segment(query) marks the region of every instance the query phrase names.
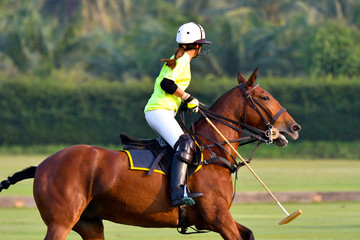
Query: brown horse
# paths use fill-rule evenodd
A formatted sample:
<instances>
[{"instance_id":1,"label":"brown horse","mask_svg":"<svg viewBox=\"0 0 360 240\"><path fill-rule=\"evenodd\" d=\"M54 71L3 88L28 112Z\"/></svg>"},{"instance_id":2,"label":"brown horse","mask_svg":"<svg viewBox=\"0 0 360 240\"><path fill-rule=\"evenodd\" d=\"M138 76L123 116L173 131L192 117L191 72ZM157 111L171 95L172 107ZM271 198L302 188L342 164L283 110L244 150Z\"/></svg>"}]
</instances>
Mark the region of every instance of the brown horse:
<instances>
[{"instance_id":1,"label":"brown horse","mask_svg":"<svg viewBox=\"0 0 360 240\"><path fill-rule=\"evenodd\" d=\"M72 229L80 234L83 239L104 239L104 230L102 220L107 220L118 223L137 226L159 228L164 227L177 228L179 221L179 209L171 206L168 177L158 173L148 176L146 172L129 170L129 163L127 154L121 151L116 151L85 145L79 145L66 148L49 157L36 167L29 168L33 173L26 176L26 170L17 173L7 180L9 184L13 184L23 179L34 177L34 197L42 218L47 226L46 239L64 240ZM229 169L222 164L208 164L188 178L188 186L191 192L202 192L204 196L196 200L196 205L187 208L187 212L189 225L195 225L197 229L209 230L217 232L225 239L254 239L252 231L235 221L229 211L232 201L233 188L232 183L232 175ZM242 90L237 86L229 91L216 101L210 110L217 114L238 122L244 121L246 116L246 123L260 129L267 130L266 120L271 121L271 116L277 115L277 119L273 126L280 130L280 137L275 140L276 144L282 146L288 144L284 134L286 134L296 141L300 127L286 111L278 114L283 108L270 94L260 87L254 87L256 69L248 80L238 73L238 82L260 106L256 112L249 103ZM195 123L195 129L200 133L198 137L205 143L210 143L209 138L222 142L221 138L202 117ZM214 122L227 139L238 139L242 133L219 122ZM233 163L236 155L229 146L223 146L231 153L232 157L219 147L214 147L213 152ZM205 159L209 158L209 150L204 150L203 154ZM239 146L239 142L233 142L235 149Z\"/></svg>"}]
</instances>

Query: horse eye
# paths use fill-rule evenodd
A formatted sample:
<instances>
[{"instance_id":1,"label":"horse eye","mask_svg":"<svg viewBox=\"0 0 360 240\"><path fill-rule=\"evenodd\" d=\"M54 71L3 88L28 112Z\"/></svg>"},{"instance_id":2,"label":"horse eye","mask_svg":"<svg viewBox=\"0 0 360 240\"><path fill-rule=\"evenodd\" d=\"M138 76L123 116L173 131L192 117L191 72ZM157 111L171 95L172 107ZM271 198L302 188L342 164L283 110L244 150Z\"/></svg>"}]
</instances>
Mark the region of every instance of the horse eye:
<instances>
[{"instance_id":1,"label":"horse eye","mask_svg":"<svg viewBox=\"0 0 360 240\"><path fill-rule=\"evenodd\" d=\"M263 99L261 100L267 101L271 99L267 96L263 96L259 98Z\"/></svg>"}]
</instances>

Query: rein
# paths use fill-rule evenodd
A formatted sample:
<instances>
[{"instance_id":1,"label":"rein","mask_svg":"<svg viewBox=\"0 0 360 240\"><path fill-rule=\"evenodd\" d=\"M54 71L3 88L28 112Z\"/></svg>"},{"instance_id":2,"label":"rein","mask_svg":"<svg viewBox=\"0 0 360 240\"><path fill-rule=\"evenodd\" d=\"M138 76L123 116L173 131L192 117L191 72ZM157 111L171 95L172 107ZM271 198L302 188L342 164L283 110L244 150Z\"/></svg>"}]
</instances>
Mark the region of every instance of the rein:
<instances>
[{"instance_id":1,"label":"rein","mask_svg":"<svg viewBox=\"0 0 360 240\"><path fill-rule=\"evenodd\" d=\"M261 143L272 144L273 142L273 125L276 121L287 109L283 108L278 113L273 116L257 101L250 94L259 84L255 85L251 89L247 90L243 84L238 85L245 98L244 115L244 122L236 121L220 115L206 108L204 104L200 104L199 108L200 113L205 117L210 118L246 135L248 136L245 137L229 140L230 143L239 142L239 147L254 142L258 142L253 151L250 157L246 162L249 164ZM199 143L201 151L208 149L210 153L210 158L199 164L207 165L210 164L216 164L223 163L219 165L229 169L231 173L236 173L236 180L237 178L237 174L240 167L244 166L244 163L238 162L224 146L227 142L219 142L195 130L194 123L191 111L188 112L191 119L191 129L186 128L185 114L188 110L185 104L180 108L180 119L179 123L183 130ZM256 111L264 122L268 129L266 131L256 128L245 123L246 119L246 110L247 104ZM211 149L215 147L221 148L231 157L234 163L222 157L217 156ZM203 137L213 143L209 145L203 143L198 136ZM270 122L259 109L260 107L270 120Z\"/></svg>"},{"instance_id":2,"label":"rein","mask_svg":"<svg viewBox=\"0 0 360 240\"><path fill-rule=\"evenodd\" d=\"M190 110L188 113L190 117L191 125L190 129L186 127L185 114L188 110L185 104L180 108L180 119L179 123L183 130L199 143L201 152L206 148L210 153L210 158L203 161L203 163L198 163L205 165L212 164L216 164L223 163L220 165L229 169L231 173L236 173L236 180L237 178L237 173L240 167L244 166L244 163L238 161L232 155L223 145L226 145L226 142L219 142L195 130L193 116ZM269 141L267 138L266 131L253 127L242 122L235 121L220 115L202 106L199 106L201 113L205 116L215 120L237 131L239 131L249 136L236 139L228 140L232 143L235 142L239 142L239 146L241 146L252 143L258 141L257 145L255 147L251 156L247 161L247 163L250 163L257 149L262 142L268 143ZM215 152L211 149L215 147L220 148L229 155L232 159L234 163L231 162L225 158L217 156ZM198 136L203 137L212 142L214 144L205 144ZM236 126L241 126L241 128Z\"/></svg>"},{"instance_id":3,"label":"rein","mask_svg":"<svg viewBox=\"0 0 360 240\"><path fill-rule=\"evenodd\" d=\"M229 140L230 143L239 142L239 146L241 146L258 141L258 143L248 161L250 162L259 145L264 142L267 144L273 144L273 133L272 135L273 125L276 121L287 109L283 108L278 113L273 116L257 101L249 94L260 84L254 85L251 89L247 90L243 84L239 84L238 86L246 99L244 109L244 122L236 121L220 115L206 108L204 104L200 104L199 108L201 113L206 117L208 117L225 125L235 130L246 134L247 136L242 138ZM190 110L189 113L192 126L190 130L186 128L185 119L185 112L188 110L185 104L180 109L180 125L186 133L193 137L198 143L201 143L201 151L205 148L209 150L211 158L204 164L209 164L211 159L216 158L216 160L220 160L226 164L232 173L236 172L243 164L236 161L236 160L224 146L227 142L218 142L201 133L196 131L194 126L194 122ZM268 129L265 131L246 124L246 107L248 103L255 110L264 122ZM214 147L218 147L224 150L233 160L235 164L228 164L228 160L221 159L210 149ZM201 136L214 143L208 146L202 142L197 135ZM259 109L259 106L271 120L268 120Z\"/></svg>"}]
</instances>

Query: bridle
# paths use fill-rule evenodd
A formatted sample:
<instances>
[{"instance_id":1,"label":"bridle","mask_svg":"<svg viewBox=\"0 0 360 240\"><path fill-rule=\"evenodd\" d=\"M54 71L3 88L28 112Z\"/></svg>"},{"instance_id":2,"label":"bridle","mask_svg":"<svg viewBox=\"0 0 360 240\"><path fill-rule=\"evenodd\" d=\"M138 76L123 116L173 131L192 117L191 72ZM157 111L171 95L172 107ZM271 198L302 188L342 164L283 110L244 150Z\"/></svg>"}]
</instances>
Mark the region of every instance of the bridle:
<instances>
[{"instance_id":1,"label":"bridle","mask_svg":"<svg viewBox=\"0 0 360 240\"><path fill-rule=\"evenodd\" d=\"M247 91L243 83L237 85L245 97L244 116L243 122L233 120L218 114L210 110L203 104L199 105L200 112L206 116L227 126L235 130L245 134L248 136L242 138L229 140L230 143L239 142L239 146L245 145L251 143L258 141L258 143L254 149L252 154L248 161L250 162L259 145L264 142L267 144L272 144L274 139L278 138L279 131L272 126L276 121L286 110L285 108L280 109L278 113L273 116L257 100L253 98L250 94L259 84L256 85ZM192 128L189 130L185 125L185 113L187 109L184 104L184 108L180 107L180 124L184 131L195 139L200 145L202 150L205 148L209 150L210 154L210 159L204 161L204 165L216 162L221 162L225 163L226 167L229 168L232 173L236 172L240 167L244 165L243 163L239 163L224 146L225 142L220 143L201 133L195 130L194 123L190 110L189 113L191 120ZM246 124L246 112L247 104L257 112L267 127L265 131ZM218 147L225 151L234 160L234 164L223 158L217 156L212 150L213 147ZM214 144L205 144L197 137L200 136L212 142ZM260 107L268 117L267 119L259 109Z\"/></svg>"},{"instance_id":2,"label":"bridle","mask_svg":"<svg viewBox=\"0 0 360 240\"><path fill-rule=\"evenodd\" d=\"M247 91L243 83L242 83L238 85L238 86L243 94L246 100L247 100L245 104L244 111L244 122L246 122L246 103L250 103L252 108L255 110L262 119L267 127L266 134L269 140L268 144L269 144L273 143L273 139L277 138L279 133L278 130L273 127L273 125L276 121L286 110L283 106L282 109L280 109L278 113L273 116L266 110L264 106L263 106L255 99L250 95L250 92L254 90L255 88L259 86L259 84L257 84L248 90ZM259 109L259 107L263 110L270 120L270 121L265 117Z\"/></svg>"}]
</instances>

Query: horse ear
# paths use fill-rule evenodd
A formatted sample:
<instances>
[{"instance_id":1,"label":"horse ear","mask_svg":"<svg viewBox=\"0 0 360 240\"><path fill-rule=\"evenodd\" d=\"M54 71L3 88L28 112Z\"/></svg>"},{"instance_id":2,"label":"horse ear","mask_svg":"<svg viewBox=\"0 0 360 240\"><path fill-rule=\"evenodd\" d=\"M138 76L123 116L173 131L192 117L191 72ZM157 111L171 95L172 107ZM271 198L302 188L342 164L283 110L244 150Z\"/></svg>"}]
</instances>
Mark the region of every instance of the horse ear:
<instances>
[{"instance_id":1,"label":"horse ear","mask_svg":"<svg viewBox=\"0 0 360 240\"><path fill-rule=\"evenodd\" d=\"M255 85L254 84L256 80L257 76L257 72L258 68L257 67L247 81L246 84L247 87L251 87Z\"/></svg>"},{"instance_id":2,"label":"horse ear","mask_svg":"<svg viewBox=\"0 0 360 240\"><path fill-rule=\"evenodd\" d=\"M244 83L247 81L243 75L239 72L237 74L237 79L239 84Z\"/></svg>"}]
</instances>

